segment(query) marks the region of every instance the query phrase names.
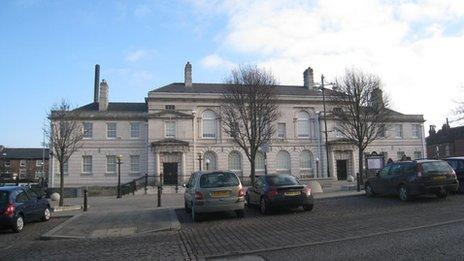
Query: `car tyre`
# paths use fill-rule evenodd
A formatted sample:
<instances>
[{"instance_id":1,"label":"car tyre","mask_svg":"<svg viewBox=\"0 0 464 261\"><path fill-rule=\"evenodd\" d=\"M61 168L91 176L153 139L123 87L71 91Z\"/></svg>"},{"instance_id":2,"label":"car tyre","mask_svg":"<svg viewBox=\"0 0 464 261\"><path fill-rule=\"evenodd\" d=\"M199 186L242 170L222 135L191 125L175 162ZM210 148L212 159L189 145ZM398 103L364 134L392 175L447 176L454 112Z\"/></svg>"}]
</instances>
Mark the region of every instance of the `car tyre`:
<instances>
[{"instance_id":1,"label":"car tyre","mask_svg":"<svg viewBox=\"0 0 464 261\"><path fill-rule=\"evenodd\" d=\"M24 227L24 219L23 215L19 214L21 215L18 215L14 221L14 226L13 224L12 230L16 233L18 233L22 231Z\"/></svg>"},{"instance_id":2,"label":"car tyre","mask_svg":"<svg viewBox=\"0 0 464 261\"><path fill-rule=\"evenodd\" d=\"M244 216L244 210L242 209L240 210L236 210L235 212L238 218L243 218Z\"/></svg>"},{"instance_id":3,"label":"car tyre","mask_svg":"<svg viewBox=\"0 0 464 261\"><path fill-rule=\"evenodd\" d=\"M405 184L401 185L398 191L400 200L405 201L411 200L410 199L410 197L408 188L407 188Z\"/></svg>"},{"instance_id":4,"label":"car tyre","mask_svg":"<svg viewBox=\"0 0 464 261\"><path fill-rule=\"evenodd\" d=\"M311 211L313 209L314 205L312 204L306 204L308 205L303 205L303 210L306 211Z\"/></svg>"},{"instance_id":5,"label":"car tyre","mask_svg":"<svg viewBox=\"0 0 464 261\"><path fill-rule=\"evenodd\" d=\"M367 183L365 186L365 193L367 197L374 197L375 195L375 193L370 183Z\"/></svg>"},{"instance_id":6,"label":"car tyre","mask_svg":"<svg viewBox=\"0 0 464 261\"><path fill-rule=\"evenodd\" d=\"M43 214L41 220L45 222L50 220L51 216L51 212L49 207L48 206L44 209Z\"/></svg>"},{"instance_id":7,"label":"car tyre","mask_svg":"<svg viewBox=\"0 0 464 261\"><path fill-rule=\"evenodd\" d=\"M448 196L448 192L445 190L446 191L441 191L436 193L436 196L439 198L443 198L443 199L447 197Z\"/></svg>"},{"instance_id":8,"label":"car tyre","mask_svg":"<svg viewBox=\"0 0 464 261\"><path fill-rule=\"evenodd\" d=\"M265 197L262 197L260 201L260 210L261 214L266 215L270 213L269 206L270 208L268 201Z\"/></svg>"},{"instance_id":9,"label":"car tyre","mask_svg":"<svg viewBox=\"0 0 464 261\"><path fill-rule=\"evenodd\" d=\"M247 207L251 207L252 204L250 203L249 194L246 194L245 197L245 206Z\"/></svg>"},{"instance_id":10,"label":"car tyre","mask_svg":"<svg viewBox=\"0 0 464 261\"><path fill-rule=\"evenodd\" d=\"M192 211L190 207L188 207L188 205L186 201L184 201L184 209L186 213L191 213L191 211Z\"/></svg>"}]
</instances>

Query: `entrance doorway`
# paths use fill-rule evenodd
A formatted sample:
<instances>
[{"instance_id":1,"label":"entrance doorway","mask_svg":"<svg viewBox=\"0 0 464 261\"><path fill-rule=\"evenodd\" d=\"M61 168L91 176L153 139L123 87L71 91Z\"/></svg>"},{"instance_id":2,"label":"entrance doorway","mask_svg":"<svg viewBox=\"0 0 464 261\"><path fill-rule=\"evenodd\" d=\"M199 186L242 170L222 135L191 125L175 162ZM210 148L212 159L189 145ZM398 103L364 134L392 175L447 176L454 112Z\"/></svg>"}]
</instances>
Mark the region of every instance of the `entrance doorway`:
<instances>
[{"instance_id":1,"label":"entrance doorway","mask_svg":"<svg viewBox=\"0 0 464 261\"><path fill-rule=\"evenodd\" d=\"M163 183L166 185L176 185L178 181L178 163L163 163Z\"/></svg>"},{"instance_id":2,"label":"entrance doorway","mask_svg":"<svg viewBox=\"0 0 464 261\"><path fill-rule=\"evenodd\" d=\"M337 176L338 180L346 180L347 178L347 160L336 160L336 164Z\"/></svg>"}]
</instances>

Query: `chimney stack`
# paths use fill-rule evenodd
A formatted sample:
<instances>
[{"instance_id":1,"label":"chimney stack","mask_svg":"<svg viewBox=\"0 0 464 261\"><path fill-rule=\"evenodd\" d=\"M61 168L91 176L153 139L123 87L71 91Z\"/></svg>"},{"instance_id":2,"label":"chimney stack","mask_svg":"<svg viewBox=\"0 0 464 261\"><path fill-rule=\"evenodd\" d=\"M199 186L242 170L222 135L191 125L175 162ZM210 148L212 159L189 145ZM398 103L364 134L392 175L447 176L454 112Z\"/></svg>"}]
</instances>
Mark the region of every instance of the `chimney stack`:
<instances>
[{"instance_id":1,"label":"chimney stack","mask_svg":"<svg viewBox=\"0 0 464 261\"><path fill-rule=\"evenodd\" d=\"M436 126L434 125L430 125L429 134L429 136L432 136L436 134L436 128L435 130Z\"/></svg>"},{"instance_id":2,"label":"chimney stack","mask_svg":"<svg viewBox=\"0 0 464 261\"><path fill-rule=\"evenodd\" d=\"M371 106L379 108L382 107L384 107L383 96L383 92L380 88L376 88L372 90L371 97Z\"/></svg>"},{"instance_id":3,"label":"chimney stack","mask_svg":"<svg viewBox=\"0 0 464 261\"><path fill-rule=\"evenodd\" d=\"M188 61L186 65L185 64L184 77L185 87L192 87L192 67L190 63Z\"/></svg>"},{"instance_id":4,"label":"chimney stack","mask_svg":"<svg viewBox=\"0 0 464 261\"><path fill-rule=\"evenodd\" d=\"M100 84L100 88L99 107L99 111L106 111L108 108L108 90L109 88L107 83L105 79L102 79L101 83Z\"/></svg>"},{"instance_id":5,"label":"chimney stack","mask_svg":"<svg viewBox=\"0 0 464 261\"><path fill-rule=\"evenodd\" d=\"M303 76L304 74L304 87L308 89L313 89L315 86L314 82L313 69L310 67L309 67L304 71Z\"/></svg>"},{"instance_id":6,"label":"chimney stack","mask_svg":"<svg viewBox=\"0 0 464 261\"><path fill-rule=\"evenodd\" d=\"M99 92L100 72L100 68L99 64L96 64L95 66L95 70L94 87L94 103L98 103L99 101Z\"/></svg>"}]
</instances>

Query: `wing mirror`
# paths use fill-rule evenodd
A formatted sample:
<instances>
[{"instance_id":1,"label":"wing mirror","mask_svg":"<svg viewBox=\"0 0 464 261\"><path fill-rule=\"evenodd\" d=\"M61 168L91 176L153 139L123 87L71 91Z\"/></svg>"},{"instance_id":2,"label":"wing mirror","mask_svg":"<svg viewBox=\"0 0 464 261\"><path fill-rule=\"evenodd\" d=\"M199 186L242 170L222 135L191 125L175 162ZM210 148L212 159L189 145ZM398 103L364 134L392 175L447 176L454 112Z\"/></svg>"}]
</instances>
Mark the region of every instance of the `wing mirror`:
<instances>
[{"instance_id":1,"label":"wing mirror","mask_svg":"<svg viewBox=\"0 0 464 261\"><path fill-rule=\"evenodd\" d=\"M187 188L189 187L188 184L184 184L186 183L182 184L182 187Z\"/></svg>"},{"instance_id":2,"label":"wing mirror","mask_svg":"<svg viewBox=\"0 0 464 261\"><path fill-rule=\"evenodd\" d=\"M376 172L376 176L379 176L380 174L380 170Z\"/></svg>"}]
</instances>

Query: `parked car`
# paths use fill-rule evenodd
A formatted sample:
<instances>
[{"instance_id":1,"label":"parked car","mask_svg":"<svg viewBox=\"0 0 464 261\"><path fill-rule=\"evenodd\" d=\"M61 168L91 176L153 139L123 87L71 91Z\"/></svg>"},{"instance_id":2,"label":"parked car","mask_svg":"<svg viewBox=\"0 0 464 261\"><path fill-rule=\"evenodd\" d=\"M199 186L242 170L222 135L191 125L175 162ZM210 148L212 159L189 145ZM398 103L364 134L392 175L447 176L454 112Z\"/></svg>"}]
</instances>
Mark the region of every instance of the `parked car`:
<instances>
[{"instance_id":1,"label":"parked car","mask_svg":"<svg viewBox=\"0 0 464 261\"><path fill-rule=\"evenodd\" d=\"M245 192L240 180L235 173L226 171L211 171L203 172L199 171L192 174L187 184L184 184L185 190L184 198L185 212L191 213L193 221L198 221L201 214L206 213L217 212L234 211L238 217L244 217L244 200Z\"/></svg>"},{"instance_id":2,"label":"parked car","mask_svg":"<svg viewBox=\"0 0 464 261\"><path fill-rule=\"evenodd\" d=\"M451 157L443 159L444 160L452 167L456 174L459 184L459 191L460 193L464 193L464 156L460 157Z\"/></svg>"},{"instance_id":3,"label":"parked car","mask_svg":"<svg viewBox=\"0 0 464 261\"><path fill-rule=\"evenodd\" d=\"M365 184L366 196L385 195L393 195L397 194L402 201L408 201L412 196L433 193L442 198L447 196L449 191L458 191L458 182L454 170L445 161L439 160L415 160L413 161L406 161L393 163L388 165L376 174L377 175L368 179Z\"/></svg>"},{"instance_id":4,"label":"parked car","mask_svg":"<svg viewBox=\"0 0 464 261\"><path fill-rule=\"evenodd\" d=\"M305 211L309 211L313 209L313 197L311 193L311 187L301 184L294 176L286 174L277 174L273 175L257 176L256 175L254 184L248 189L245 196L246 204L248 205L258 205L262 214L268 214L273 208L282 207L288 207L293 208L302 206Z\"/></svg>"},{"instance_id":5,"label":"parked car","mask_svg":"<svg viewBox=\"0 0 464 261\"><path fill-rule=\"evenodd\" d=\"M18 232L22 231L26 222L37 220L48 221L51 215L51 209L48 200L42 197L37 195L34 191L27 187L19 186L5 186L0 188L0 226L10 227L13 231Z\"/></svg>"}]
</instances>

